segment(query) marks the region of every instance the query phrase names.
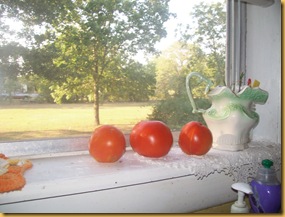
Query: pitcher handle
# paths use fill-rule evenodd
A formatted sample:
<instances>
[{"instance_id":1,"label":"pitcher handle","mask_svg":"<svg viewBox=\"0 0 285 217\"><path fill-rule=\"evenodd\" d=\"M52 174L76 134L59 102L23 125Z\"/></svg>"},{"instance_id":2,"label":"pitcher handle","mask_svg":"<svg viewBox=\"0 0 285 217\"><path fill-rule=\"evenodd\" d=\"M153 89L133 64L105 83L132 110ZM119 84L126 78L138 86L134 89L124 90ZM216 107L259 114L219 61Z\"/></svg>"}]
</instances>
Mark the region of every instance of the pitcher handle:
<instances>
[{"instance_id":1,"label":"pitcher handle","mask_svg":"<svg viewBox=\"0 0 285 217\"><path fill-rule=\"evenodd\" d=\"M190 86L189 85L190 80L192 76L195 76L199 78L207 83L207 85L205 89L205 94L207 94L209 92L210 88L213 84L212 81L211 81L200 74L201 73L196 72L192 72L188 74L186 78L186 88L189 99L193 108L192 113L205 113L205 111L206 110L197 108L197 106L194 100L192 95Z\"/></svg>"}]
</instances>

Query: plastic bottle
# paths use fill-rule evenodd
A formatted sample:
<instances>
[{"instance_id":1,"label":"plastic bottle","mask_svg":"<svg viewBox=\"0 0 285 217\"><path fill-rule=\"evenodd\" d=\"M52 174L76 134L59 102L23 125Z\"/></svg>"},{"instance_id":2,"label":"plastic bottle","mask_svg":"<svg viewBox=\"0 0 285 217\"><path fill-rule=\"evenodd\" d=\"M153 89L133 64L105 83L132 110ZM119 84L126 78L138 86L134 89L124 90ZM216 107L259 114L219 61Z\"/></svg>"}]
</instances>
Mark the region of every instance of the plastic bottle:
<instances>
[{"instance_id":1,"label":"plastic bottle","mask_svg":"<svg viewBox=\"0 0 285 217\"><path fill-rule=\"evenodd\" d=\"M275 170L272 166L273 166L273 161L266 159L262 161L262 167L258 170L256 178L250 182L252 188L253 194L249 195L249 199L251 207L251 212L256 213L277 213L281 211L281 184L277 178Z\"/></svg>"}]
</instances>

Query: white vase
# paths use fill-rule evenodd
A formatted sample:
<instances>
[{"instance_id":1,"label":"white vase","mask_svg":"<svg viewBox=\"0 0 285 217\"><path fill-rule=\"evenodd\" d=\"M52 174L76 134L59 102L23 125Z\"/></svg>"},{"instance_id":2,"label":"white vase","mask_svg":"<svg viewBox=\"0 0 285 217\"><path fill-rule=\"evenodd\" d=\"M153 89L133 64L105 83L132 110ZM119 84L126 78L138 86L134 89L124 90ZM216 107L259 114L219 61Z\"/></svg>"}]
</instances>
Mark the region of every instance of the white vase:
<instances>
[{"instance_id":1,"label":"white vase","mask_svg":"<svg viewBox=\"0 0 285 217\"><path fill-rule=\"evenodd\" d=\"M240 92L236 93L232 92L228 87L223 86L221 87L217 87L208 93L208 95L213 105L203 113L203 117L213 136L213 148L232 151L237 151L245 149L247 144L250 140L250 132L256 127L259 122L259 115L255 111L255 104L263 104L267 101L268 93L260 88L252 88L248 86L243 87Z\"/></svg>"},{"instance_id":2,"label":"white vase","mask_svg":"<svg viewBox=\"0 0 285 217\"><path fill-rule=\"evenodd\" d=\"M213 143L212 147L217 149L231 151L239 151L245 149L250 141L250 132L256 127L259 122L259 116L255 111L255 104L264 104L268 98L268 92L265 91L257 87L253 88L248 86L243 86L239 92L234 92L226 86L219 86L208 92L207 95L212 103L211 107L207 110L197 109L196 105L193 99L189 85L189 80L193 75L199 77L202 75L195 73L190 73L187 77L186 84L188 95L192 105L194 113L202 113L204 119L213 136ZM203 80L209 81L202 76ZM210 82L207 88L209 89Z\"/></svg>"}]
</instances>

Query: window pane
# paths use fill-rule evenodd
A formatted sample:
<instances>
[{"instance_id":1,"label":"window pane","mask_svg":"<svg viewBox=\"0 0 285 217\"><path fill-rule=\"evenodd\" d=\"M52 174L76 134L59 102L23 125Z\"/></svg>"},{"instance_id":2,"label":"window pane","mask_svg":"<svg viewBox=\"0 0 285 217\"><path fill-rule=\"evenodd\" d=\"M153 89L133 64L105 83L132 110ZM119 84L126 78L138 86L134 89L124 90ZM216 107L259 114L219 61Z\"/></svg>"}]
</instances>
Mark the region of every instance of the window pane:
<instances>
[{"instance_id":1,"label":"window pane","mask_svg":"<svg viewBox=\"0 0 285 217\"><path fill-rule=\"evenodd\" d=\"M213 81L214 85L224 84L225 69L226 5L225 0L191 1L176 0L144 1L108 1L82 1L78 2L49 0L32 5L17 2L1 3L0 34L0 106L1 112L0 141L21 140L52 137L89 136L97 125L113 124L127 134L137 122L147 119L162 120L174 130L178 130L185 123L192 120L204 121L201 116L192 114L192 108L186 92L185 81L187 74L193 71L197 71ZM204 94L205 83L193 79L191 84L193 93L199 107L206 108L210 105ZM155 49L160 52L155 54Z\"/></svg>"}]
</instances>

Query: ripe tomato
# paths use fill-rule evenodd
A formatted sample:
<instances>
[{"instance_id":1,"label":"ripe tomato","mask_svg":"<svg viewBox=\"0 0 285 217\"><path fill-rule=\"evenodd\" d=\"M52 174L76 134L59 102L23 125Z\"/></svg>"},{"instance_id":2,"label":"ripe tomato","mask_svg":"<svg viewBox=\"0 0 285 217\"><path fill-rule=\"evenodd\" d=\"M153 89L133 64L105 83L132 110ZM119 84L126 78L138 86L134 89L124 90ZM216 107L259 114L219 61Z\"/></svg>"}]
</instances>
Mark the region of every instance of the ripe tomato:
<instances>
[{"instance_id":1,"label":"ripe tomato","mask_svg":"<svg viewBox=\"0 0 285 217\"><path fill-rule=\"evenodd\" d=\"M158 158L167 155L170 150L172 146L173 142L173 137L171 132L168 126L162 122L158 121L141 121L133 127L132 131L130 135L130 144L133 150L139 154L143 156L148 157Z\"/></svg>"},{"instance_id":2,"label":"ripe tomato","mask_svg":"<svg viewBox=\"0 0 285 217\"><path fill-rule=\"evenodd\" d=\"M212 134L210 130L205 126L199 122L195 121L193 121L188 123L183 126L179 135L179 138L178 143L183 152L189 155L203 155L205 154L211 149L213 140Z\"/></svg>"},{"instance_id":3,"label":"ripe tomato","mask_svg":"<svg viewBox=\"0 0 285 217\"><path fill-rule=\"evenodd\" d=\"M126 142L124 134L118 129L115 127L108 125L103 125L103 126L96 128L91 136L89 143L89 154L99 162L107 163L116 162L122 157L126 150Z\"/></svg>"}]
</instances>

